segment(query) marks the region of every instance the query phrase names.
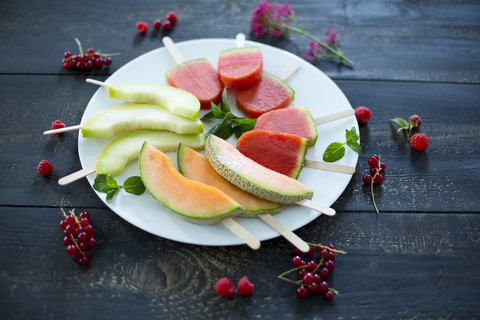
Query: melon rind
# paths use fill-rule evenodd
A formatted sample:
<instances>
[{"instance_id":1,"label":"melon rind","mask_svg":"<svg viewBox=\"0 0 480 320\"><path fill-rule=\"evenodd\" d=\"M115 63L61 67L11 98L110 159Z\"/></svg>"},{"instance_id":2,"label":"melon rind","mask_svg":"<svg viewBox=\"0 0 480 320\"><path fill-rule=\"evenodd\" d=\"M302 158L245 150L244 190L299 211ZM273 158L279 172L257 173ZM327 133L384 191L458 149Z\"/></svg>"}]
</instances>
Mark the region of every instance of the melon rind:
<instances>
[{"instance_id":1,"label":"melon rind","mask_svg":"<svg viewBox=\"0 0 480 320\"><path fill-rule=\"evenodd\" d=\"M243 211L243 207L236 202L220 190L214 187L188 179L176 170L170 158L162 152L147 142L143 142L139 157L139 169L141 178L146 188L151 194L167 211L180 218L193 223L200 224L212 224L217 223L228 217L236 216Z\"/></svg>"},{"instance_id":2,"label":"melon rind","mask_svg":"<svg viewBox=\"0 0 480 320\"><path fill-rule=\"evenodd\" d=\"M130 84L127 83L123 84L116 84L109 87L109 97L118 100L135 103L144 103L160 105L175 114L193 120L197 119L197 116L200 109L200 102L193 94L181 89L166 85L147 83L134 83Z\"/></svg>"},{"instance_id":3,"label":"melon rind","mask_svg":"<svg viewBox=\"0 0 480 320\"><path fill-rule=\"evenodd\" d=\"M245 211L238 215L239 217L250 218L258 217L259 214L276 214L281 212L282 208L279 204L256 197L239 189L227 181L215 171L206 157L200 153L182 144L179 144L177 155L177 161L178 169L182 175L190 179L204 183L216 187L224 192L240 204L242 205Z\"/></svg>"},{"instance_id":4,"label":"melon rind","mask_svg":"<svg viewBox=\"0 0 480 320\"><path fill-rule=\"evenodd\" d=\"M222 177L240 189L257 197L274 202L284 204L293 204L301 200L313 198L313 191L297 180L264 167L242 154L232 145L226 141L214 135L208 135L205 145L206 155L212 166Z\"/></svg>"},{"instance_id":5,"label":"melon rind","mask_svg":"<svg viewBox=\"0 0 480 320\"><path fill-rule=\"evenodd\" d=\"M138 158L142 145L146 141L158 149L164 152L171 152L176 151L179 143L182 143L194 149L199 150L203 149L205 141L205 133L183 135L168 131L161 131L155 130L143 129L130 132L119 137L111 142L102 150L97 159L96 166L96 175L105 174L119 175L124 170L129 163Z\"/></svg>"},{"instance_id":6,"label":"melon rind","mask_svg":"<svg viewBox=\"0 0 480 320\"><path fill-rule=\"evenodd\" d=\"M165 130L175 132L181 134L194 134L203 132L203 124L199 119L193 120L179 116L158 105L146 104L133 104L129 105L124 105L104 110L95 114L88 119L81 128L83 138L110 138L120 133L143 129Z\"/></svg>"}]
</instances>

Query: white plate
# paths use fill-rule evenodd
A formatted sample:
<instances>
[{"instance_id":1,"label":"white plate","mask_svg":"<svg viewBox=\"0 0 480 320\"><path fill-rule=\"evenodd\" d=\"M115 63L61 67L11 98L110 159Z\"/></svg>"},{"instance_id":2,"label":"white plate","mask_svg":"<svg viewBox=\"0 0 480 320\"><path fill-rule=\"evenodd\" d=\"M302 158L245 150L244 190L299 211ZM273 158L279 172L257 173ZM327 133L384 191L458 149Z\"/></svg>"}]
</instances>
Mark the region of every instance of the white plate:
<instances>
[{"instance_id":1,"label":"white plate","mask_svg":"<svg viewBox=\"0 0 480 320\"><path fill-rule=\"evenodd\" d=\"M161 205L146 191L143 195L137 196L121 191L108 203L104 193L97 193L100 198L112 210L124 219L139 228L161 237L181 242L199 245L225 246L244 244L241 240L221 224L213 225L198 225L181 220L163 209ZM335 83L322 72L304 60L292 54L274 47L246 40L246 46L256 46L261 48L263 56L264 70L279 75L293 63L301 63L300 69L286 81L295 91L295 98L291 107L307 106L314 118L351 108L349 101ZM110 84L127 83L155 83L166 84L165 71L176 64L165 48L161 47L139 56L126 64L105 81ZM348 175L304 168L298 179L314 191L314 201L331 206L342 193L352 177ZM208 59L211 64L216 67L220 51L235 47L235 39L201 39L176 43L185 60L189 60L203 57ZM319 137L316 145L308 150L307 159L322 160L323 151L332 141L345 142L345 129L349 129L353 126L359 131L355 116L328 123L317 127ZM299 206L289 206L275 216L282 224L292 230L302 227L318 217L321 213ZM78 150L82 167L90 166L95 163L99 152L113 139L83 139L79 133ZM110 99L106 89L100 87L90 100L82 118L82 124L92 115L102 110L127 103ZM278 237L278 233L259 219L235 218L238 222L255 236L260 241ZM121 184L128 177L139 174L137 160L115 179ZM345 155L338 163L356 166L358 155L347 147ZM233 113L242 116L235 104L235 98L232 93L229 98ZM88 180L92 186L96 175L89 175ZM175 152L168 155L176 162ZM228 140L235 144L235 138ZM200 117L206 112L201 110Z\"/></svg>"}]
</instances>

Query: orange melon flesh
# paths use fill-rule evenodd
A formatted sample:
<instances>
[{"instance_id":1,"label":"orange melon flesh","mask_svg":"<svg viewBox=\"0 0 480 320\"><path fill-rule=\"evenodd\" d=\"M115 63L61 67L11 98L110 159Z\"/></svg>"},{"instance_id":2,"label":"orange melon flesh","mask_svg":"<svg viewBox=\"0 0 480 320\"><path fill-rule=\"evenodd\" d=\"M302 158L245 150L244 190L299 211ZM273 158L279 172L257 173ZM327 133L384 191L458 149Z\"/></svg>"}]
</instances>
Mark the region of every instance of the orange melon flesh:
<instances>
[{"instance_id":1,"label":"orange melon flesh","mask_svg":"<svg viewBox=\"0 0 480 320\"><path fill-rule=\"evenodd\" d=\"M281 205L255 197L237 188L220 176L211 165L207 158L198 152L180 143L177 154L177 161L179 170L185 177L217 188L221 190L241 205L245 211L238 216L241 217L255 217L259 214L265 213L274 214L281 211Z\"/></svg>"},{"instance_id":2,"label":"orange melon flesh","mask_svg":"<svg viewBox=\"0 0 480 320\"><path fill-rule=\"evenodd\" d=\"M288 133L300 136L309 139L309 147L314 146L318 137L316 126L313 118L306 107L302 107L298 108L290 108L274 110L266 113L257 118L254 130L258 129Z\"/></svg>"},{"instance_id":3,"label":"orange melon flesh","mask_svg":"<svg viewBox=\"0 0 480 320\"><path fill-rule=\"evenodd\" d=\"M311 199L313 196L313 191L297 180L269 169L259 164L241 153L230 143L214 135L208 135L205 147L206 156L214 169L225 179L240 189L257 197L274 202L284 204L293 204L304 199Z\"/></svg>"},{"instance_id":4,"label":"orange melon flesh","mask_svg":"<svg viewBox=\"0 0 480 320\"><path fill-rule=\"evenodd\" d=\"M308 139L299 136L281 132L262 130L252 130L241 135L237 143L237 149L243 154L249 158L266 167L275 171L293 178L297 178L303 168L305 157L308 147Z\"/></svg>"},{"instance_id":5,"label":"orange melon flesh","mask_svg":"<svg viewBox=\"0 0 480 320\"><path fill-rule=\"evenodd\" d=\"M166 71L166 80L169 85L189 92L195 96L200 101L201 109L209 109L212 102L216 104L220 103L222 91L224 86L220 80L217 72L208 61L209 60L203 58L185 62L177 65Z\"/></svg>"},{"instance_id":6,"label":"orange melon flesh","mask_svg":"<svg viewBox=\"0 0 480 320\"><path fill-rule=\"evenodd\" d=\"M220 79L223 84L227 84L231 87L245 87L253 84L260 80L262 76L263 60L260 48L252 47L248 47L246 48L238 48L221 51L219 56L218 65L218 71Z\"/></svg>"},{"instance_id":7,"label":"orange melon flesh","mask_svg":"<svg viewBox=\"0 0 480 320\"><path fill-rule=\"evenodd\" d=\"M141 178L146 188L168 211L181 218L194 223L205 224L216 223L227 217L236 215L243 212L243 208L235 201L217 188L186 178L175 168L169 156L149 144L145 142L142 147L139 159L139 166Z\"/></svg>"},{"instance_id":8,"label":"orange melon flesh","mask_svg":"<svg viewBox=\"0 0 480 320\"><path fill-rule=\"evenodd\" d=\"M294 98L294 90L279 78L264 71L261 80L252 86L245 88L241 88L237 90L237 96L236 100L238 108L248 117L256 119L263 114L273 110L289 107Z\"/></svg>"}]
</instances>

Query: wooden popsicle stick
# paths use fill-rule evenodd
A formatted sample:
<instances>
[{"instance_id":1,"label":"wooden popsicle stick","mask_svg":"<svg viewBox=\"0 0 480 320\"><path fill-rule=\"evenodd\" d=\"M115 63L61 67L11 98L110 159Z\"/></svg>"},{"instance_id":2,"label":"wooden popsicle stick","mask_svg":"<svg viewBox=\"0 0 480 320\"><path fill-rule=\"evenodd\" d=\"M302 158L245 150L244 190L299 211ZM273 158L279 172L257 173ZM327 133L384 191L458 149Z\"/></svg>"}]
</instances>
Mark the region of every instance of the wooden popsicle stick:
<instances>
[{"instance_id":1,"label":"wooden popsicle stick","mask_svg":"<svg viewBox=\"0 0 480 320\"><path fill-rule=\"evenodd\" d=\"M297 205L301 205L322 213L329 216L333 216L337 213L336 212L335 210L329 207L323 205L319 203L313 201L311 200L306 199L296 202Z\"/></svg>"},{"instance_id":2,"label":"wooden popsicle stick","mask_svg":"<svg viewBox=\"0 0 480 320\"><path fill-rule=\"evenodd\" d=\"M61 133L65 132L78 130L82 128L82 125L73 125L75 126L63 127L65 128L54 129L48 130L43 132L44 135L49 135L54 134Z\"/></svg>"},{"instance_id":3,"label":"wooden popsicle stick","mask_svg":"<svg viewBox=\"0 0 480 320\"><path fill-rule=\"evenodd\" d=\"M275 217L270 214L259 214L258 216L271 227L278 232L287 240L297 248L303 252L307 252L310 250L310 246L293 232L280 223Z\"/></svg>"},{"instance_id":4,"label":"wooden popsicle stick","mask_svg":"<svg viewBox=\"0 0 480 320\"><path fill-rule=\"evenodd\" d=\"M109 88L111 85L101 81L89 78L88 79L87 77L86 82L94 84L107 88Z\"/></svg>"},{"instance_id":5,"label":"wooden popsicle stick","mask_svg":"<svg viewBox=\"0 0 480 320\"><path fill-rule=\"evenodd\" d=\"M320 117L314 119L315 125L320 125L329 122L337 120L351 116L355 114L355 111L352 109L347 109L332 114Z\"/></svg>"},{"instance_id":6,"label":"wooden popsicle stick","mask_svg":"<svg viewBox=\"0 0 480 320\"><path fill-rule=\"evenodd\" d=\"M311 160L305 159L304 162L304 167L306 168L322 170L335 172L339 173L350 174L354 174L356 170L355 167L351 166L333 163L320 161Z\"/></svg>"},{"instance_id":7,"label":"wooden popsicle stick","mask_svg":"<svg viewBox=\"0 0 480 320\"><path fill-rule=\"evenodd\" d=\"M183 57L171 38L167 36L166 36L162 38L162 41L165 46L165 47L177 64L183 63L185 61Z\"/></svg>"},{"instance_id":8,"label":"wooden popsicle stick","mask_svg":"<svg viewBox=\"0 0 480 320\"><path fill-rule=\"evenodd\" d=\"M227 218L220 221L227 227L230 231L236 235L246 243L251 249L256 250L260 248L260 241L257 239L237 222L232 218Z\"/></svg>"},{"instance_id":9,"label":"wooden popsicle stick","mask_svg":"<svg viewBox=\"0 0 480 320\"><path fill-rule=\"evenodd\" d=\"M96 172L96 164L87 167L59 179L58 182L59 185L64 186L68 184L78 180Z\"/></svg>"}]
</instances>

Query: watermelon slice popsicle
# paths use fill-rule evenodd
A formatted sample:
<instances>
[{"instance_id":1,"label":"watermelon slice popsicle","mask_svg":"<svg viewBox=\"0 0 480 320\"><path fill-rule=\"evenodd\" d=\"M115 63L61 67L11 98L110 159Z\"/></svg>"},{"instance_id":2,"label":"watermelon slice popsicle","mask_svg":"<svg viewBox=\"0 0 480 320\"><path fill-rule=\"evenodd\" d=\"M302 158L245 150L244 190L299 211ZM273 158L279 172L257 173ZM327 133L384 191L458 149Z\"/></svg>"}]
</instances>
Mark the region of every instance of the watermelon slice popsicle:
<instances>
[{"instance_id":1,"label":"watermelon slice popsicle","mask_svg":"<svg viewBox=\"0 0 480 320\"><path fill-rule=\"evenodd\" d=\"M178 64L166 71L166 77L167 83L171 86L179 88L192 93L200 102L202 109L210 109L211 102L217 104L221 101L221 96L224 86L220 80L219 75L207 59L203 58L185 61L180 52L170 37L166 36L162 40L167 50L175 61Z\"/></svg>"}]
</instances>

